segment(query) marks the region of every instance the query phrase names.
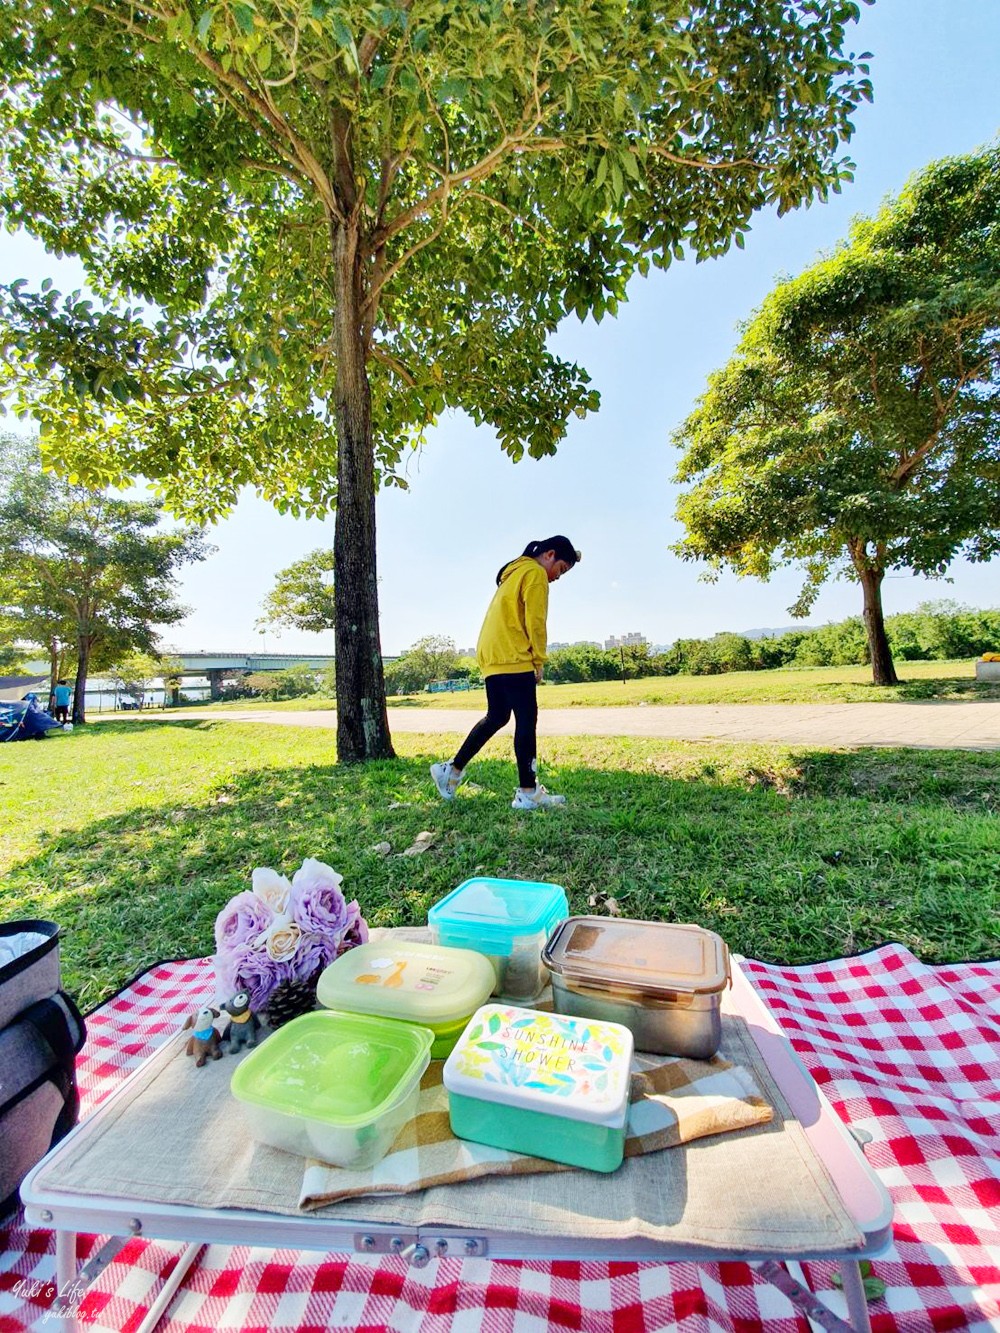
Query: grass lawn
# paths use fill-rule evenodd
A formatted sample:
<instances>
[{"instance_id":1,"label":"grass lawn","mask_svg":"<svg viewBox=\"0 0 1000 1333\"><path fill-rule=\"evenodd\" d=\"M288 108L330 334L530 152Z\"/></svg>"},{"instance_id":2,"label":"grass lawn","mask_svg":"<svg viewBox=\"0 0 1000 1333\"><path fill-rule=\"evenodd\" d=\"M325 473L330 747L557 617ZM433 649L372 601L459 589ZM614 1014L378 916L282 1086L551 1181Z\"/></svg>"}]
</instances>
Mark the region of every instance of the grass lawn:
<instances>
[{"instance_id":1,"label":"grass lawn","mask_svg":"<svg viewBox=\"0 0 1000 1333\"><path fill-rule=\"evenodd\" d=\"M441 803L431 785L426 764L448 750L441 737L398 736L399 759L351 768L335 766L330 732L202 721L166 723L147 718L77 729L72 735L0 747L0 920L37 914L63 925L64 985L90 1008L144 967L161 958L209 954L215 914L261 864L290 873L310 854L333 864L373 925L422 923L432 902L473 873L556 881L567 889L574 911L600 910L609 895L627 916L698 922L718 931L737 952L791 963L844 955L894 938L931 963L1000 954L1000 753L869 750L804 752L774 745L746 746L633 739L571 738L544 741L544 781L570 798L567 808L533 815L509 809L516 775L506 739L490 744L454 804ZM436 836L429 850L416 857L398 856L425 829ZM384 840L393 846L389 857L373 849Z\"/></svg>"},{"instance_id":2,"label":"grass lawn","mask_svg":"<svg viewBox=\"0 0 1000 1333\"><path fill-rule=\"evenodd\" d=\"M875 687L871 682L871 668L866 666L787 669L706 676L651 677L637 680L545 685L539 692L539 707L546 708L656 704L795 704L908 701L930 699L1000 699L1000 684L976 682L974 661L897 662L898 687ZM475 690L390 697L389 707L485 710L485 691ZM312 697L276 703L253 701L205 705L208 710L313 710L334 708L333 699Z\"/></svg>"}]
</instances>

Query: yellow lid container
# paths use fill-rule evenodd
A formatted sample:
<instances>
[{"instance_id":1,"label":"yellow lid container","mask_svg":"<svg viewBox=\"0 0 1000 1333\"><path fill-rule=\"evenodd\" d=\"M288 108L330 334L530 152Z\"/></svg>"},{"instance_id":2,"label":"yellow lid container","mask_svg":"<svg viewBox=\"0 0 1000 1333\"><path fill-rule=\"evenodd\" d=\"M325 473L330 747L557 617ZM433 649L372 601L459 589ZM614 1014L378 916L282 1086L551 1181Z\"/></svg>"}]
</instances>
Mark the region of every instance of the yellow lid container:
<instances>
[{"instance_id":1,"label":"yellow lid container","mask_svg":"<svg viewBox=\"0 0 1000 1333\"><path fill-rule=\"evenodd\" d=\"M470 1017L490 995L497 979L492 965L484 955L470 950L409 941L365 943L339 956L321 974L317 989L318 1002L326 1008L375 1015L419 1024L436 1034L431 1058L442 1058L448 1054Z\"/></svg>"}]
</instances>

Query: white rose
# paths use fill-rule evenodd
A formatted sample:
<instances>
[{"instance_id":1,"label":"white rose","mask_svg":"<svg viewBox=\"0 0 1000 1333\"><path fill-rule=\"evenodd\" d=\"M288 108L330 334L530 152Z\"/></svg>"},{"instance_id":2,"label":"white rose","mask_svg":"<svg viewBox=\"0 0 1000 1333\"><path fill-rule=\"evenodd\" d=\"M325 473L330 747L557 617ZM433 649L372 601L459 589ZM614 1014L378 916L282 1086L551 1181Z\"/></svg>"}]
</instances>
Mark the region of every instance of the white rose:
<instances>
[{"instance_id":1,"label":"white rose","mask_svg":"<svg viewBox=\"0 0 1000 1333\"><path fill-rule=\"evenodd\" d=\"M307 858L295 873L292 880L292 888L300 892L304 890L316 887L330 887L339 888L344 877L334 870L328 865L314 858Z\"/></svg>"},{"instance_id":2,"label":"white rose","mask_svg":"<svg viewBox=\"0 0 1000 1333\"><path fill-rule=\"evenodd\" d=\"M267 935L267 954L274 962L287 962L294 956L298 948L301 937L300 927L293 922L281 922L272 926Z\"/></svg>"},{"instance_id":3,"label":"white rose","mask_svg":"<svg viewBox=\"0 0 1000 1333\"><path fill-rule=\"evenodd\" d=\"M284 914L287 910L291 886L287 878L271 868L256 868L252 875L252 890L276 915Z\"/></svg>"}]
</instances>

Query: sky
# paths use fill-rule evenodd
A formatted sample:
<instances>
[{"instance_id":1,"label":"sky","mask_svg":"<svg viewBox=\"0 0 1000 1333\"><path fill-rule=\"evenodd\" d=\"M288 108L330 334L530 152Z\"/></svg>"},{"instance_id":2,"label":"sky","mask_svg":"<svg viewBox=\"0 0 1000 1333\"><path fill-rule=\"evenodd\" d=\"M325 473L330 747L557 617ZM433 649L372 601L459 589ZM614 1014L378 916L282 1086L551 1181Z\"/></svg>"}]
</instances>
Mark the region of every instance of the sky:
<instances>
[{"instance_id":1,"label":"sky","mask_svg":"<svg viewBox=\"0 0 1000 1333\"><path fill-rule=\"evenodd\" d=\"M767 583L727 575L710 585L668 549L683 533L673 514L679 488L671 481L679 456L669 438L738 343L740 327L780 278L795 275L846 237L851 218L871 213L929 161L983 147L1000 131L1000 0L876 0L849 34L847 50L872 51L873 104L859 107L848 152L856 164L855 180L838 196L783 217L761 213L743 249L700 265L688 260L634 281L616 319L582 323L571 316L552 339L552 350L585 366L602 398L600 411L573 423L555 458L510 463L489 428L477 428L461 412L444 416L406 468L410 489L384 491L377 504L382 651L397 655L425 635L446 635L460 648L474 645L498 567L532 540L564 532L583 553L583 561L551 590L548 637L554 641L598 640L638 630L654 645L721 632L785 626L802 578L794 569L780 571ZM333 520L293 520L247 492L231 515L209 531L216 554L181 573L177 595L192 611L164 634L164 644L178 651L332 652L332 636L257 627L263 601L280 570L315 548L333 544ZM953 564L947 581L890 574L882 587L886 615L944 598L979 607L1000 606L1000 560L984 565ZM76 277L28 237L4 238L0 275L38 283L49 275L64 291ZM840 580L825 585L806 624L818 625L861 613L859 586Z\"/></svg>"}]
</instances>

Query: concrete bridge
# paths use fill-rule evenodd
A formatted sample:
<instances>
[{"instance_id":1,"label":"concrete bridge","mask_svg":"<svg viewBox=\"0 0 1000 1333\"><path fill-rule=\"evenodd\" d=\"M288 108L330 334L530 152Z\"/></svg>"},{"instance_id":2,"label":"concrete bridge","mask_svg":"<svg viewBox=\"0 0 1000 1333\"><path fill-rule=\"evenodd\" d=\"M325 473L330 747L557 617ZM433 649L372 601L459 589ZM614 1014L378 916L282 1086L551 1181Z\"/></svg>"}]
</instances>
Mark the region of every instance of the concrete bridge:
<instances>
[{"instance_id":1,"label":"concrete bridge","mask_svg":"<svg viewBox=\"0 0 1000 1333\"><path fill-rule=\"evenodd\" d=\"M294 666L305 665L319 670L334 663L334 655L283 654L279 653L177 652L169 655L182 664L183 670L176 674L183 676L207 677L209 683L211 699L220 698L225 676L236 674L279 671Z\"/></svg>"},{"instance_id":2,"label":"concrete bridge","mask_svg":"<svg viewBox=\"0 0 1000 1333\"><path fill-rule=\"evenodd\" d=\"M206 677L209 682L211 699L220 698L225 675L278 671L294 666L304 665L318 670L333 665L335 659L334 655L313 654L251 653L199 652L192 653L179 652L168 655L182 664L183 670L177 673L182 676L195 676ZM395 660L385 656L384 661Z\"/></svg>"}]
</instances>

